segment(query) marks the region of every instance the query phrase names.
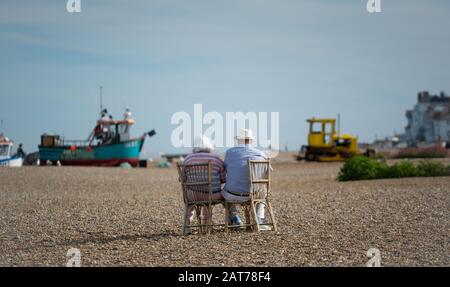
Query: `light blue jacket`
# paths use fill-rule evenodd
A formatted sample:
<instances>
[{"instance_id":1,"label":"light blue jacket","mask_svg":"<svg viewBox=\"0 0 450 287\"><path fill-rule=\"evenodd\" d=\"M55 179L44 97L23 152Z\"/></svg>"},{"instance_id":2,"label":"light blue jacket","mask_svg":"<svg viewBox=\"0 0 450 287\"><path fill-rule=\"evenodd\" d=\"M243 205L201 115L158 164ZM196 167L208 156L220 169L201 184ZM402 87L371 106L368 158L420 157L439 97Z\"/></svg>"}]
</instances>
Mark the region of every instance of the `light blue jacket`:
<instances>
[{"instance_id":1,"label":"light blue jacket","mask_svg":"<svg viewBox=\"0 0 450 287\"><path fill-rule=\"evenodd\" d=\"M262 160L267 159L263 152L249 145L240 145L235 147L234 147L227 150L224 161L225 167L227 173L226 182L224 189L225 190L235 193L247 193L248 195L249 189L248 166L248 160Z\"/></svg>"}]
</instances>

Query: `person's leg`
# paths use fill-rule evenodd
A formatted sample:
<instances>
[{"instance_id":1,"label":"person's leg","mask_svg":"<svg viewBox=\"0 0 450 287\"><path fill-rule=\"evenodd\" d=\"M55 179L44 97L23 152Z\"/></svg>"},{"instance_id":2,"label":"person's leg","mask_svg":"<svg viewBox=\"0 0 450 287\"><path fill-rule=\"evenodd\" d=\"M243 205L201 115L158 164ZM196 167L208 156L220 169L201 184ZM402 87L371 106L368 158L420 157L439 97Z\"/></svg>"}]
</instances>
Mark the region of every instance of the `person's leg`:
<instances>
[{"instance_id":1,"label":"person's leg","mask_svg":"<svg viewBox=\"0 0 450 287\"><path fill-rule=\"evenodd\" d=\"M196 206L192 205L185 204L185 215L184 222L185 220L184 227L184 231L183 229L184 234L191 234L192 232L192 228L188 225L192 225L195 213L195 207Z\"/></svg>"},{"instance_id":2,"label":"person's leg","mask_svg":"<svg viewBox=\"0 0 450 287\"><path fill-rule=\"evenodd\" d=\"M186 216L187 218L185 219L188 224L191 225L194 219L195 213L195 206L193 205L188 205L187 208Z\"/></svg>"},{"instance_id":3,"label":"person's leg","mask_svg":"<svg viewBox=\"0 0 450 287\"><path fill-rule=\"evenodd\" d=\"M200 217L202 221L202 222L208 218L210 214L207 205L205 205L201 207L201 213ZM211 199L213 201L217 201L222 200L222 196L220 192L217 192L212 194ZM202 200L209 201L209 195L207 194L203 194L199 196L199 199Z\"/></svg>"},{"instance_id":4,"label":"person's leg","mask_svg":"<svg viewBox=\"0 0 450 287\"><path fill-rule=\"evenodd\" d=\"M261 203L257 203L256 207L256 211L258 219L258 224L265 224L265 214L264 216L265 208L265 204ZM259 227L261 231L271 230L271 227L267 225L262 225Z\"/></svg>"},{"instance_id":5,"label":"person's leg","mask_svg":"<svg viewBox=\"0 0 450 287\"><path fill-rule=\"evenodd\" d=\"M256 208L257 215L260 220L261 218L261 221L264 221L265 214L264 216L265 209L265 205L261 203L257 203Z\"/></svg>"},{"instance_id":6,"label":"person's leg","mask_svg":"<svg viewBox=\"0 0 450 287\"><path fill-rule=\"evenodd\" d=\"M230 211L231 215L238 215L238 211L236 207L236 204L230 204Z\"/></svg>"},{"instance_id":7,"label":"person's leg","mask_svg":"<svg viewBox=\"0 0 450 287\"><path fill-rule=\"evenodd\" d=\"M234 225L240 225L243 223L242 222L239 216L236 206L236 204L230 203L228 203L230 207L230 213L233 226ZM234 201L244 201L248 200L248 196L237 196L229 193L228 191L224 190L222 191L222 195L225 200L233 202Z\"/></svg>"},{"instance_id":8,"label":"person's leg","mask_svg":"<svg viewBox=\"0 0 450 287\"><path fill-rule=\"evenodd\" d=\"M212 205L211 207L211 211L209 210L208 205L202 205L200 208L200 220L202 225L207 223L211 216L211 221L212 219ZM213 201L217 201L222 200L222 195L220 192L216 192L212 194L211 199ZM209 201L209 194L198 194L197 197L198 200L207 201ZM203 231L207 230L203 227Z\"/></svg>"},{"instance_id":9,"label":"person's leg","mask_svg":"<svg viewBox=\"0 0 450 287\"><path fill-rule=\"evenodd\" d=\"M238 211L236 207L236 204L230 204L230 211L232 223L234 225L241 225L242 223L242 222L239 215Z\"/></svg>"}]
</instances>

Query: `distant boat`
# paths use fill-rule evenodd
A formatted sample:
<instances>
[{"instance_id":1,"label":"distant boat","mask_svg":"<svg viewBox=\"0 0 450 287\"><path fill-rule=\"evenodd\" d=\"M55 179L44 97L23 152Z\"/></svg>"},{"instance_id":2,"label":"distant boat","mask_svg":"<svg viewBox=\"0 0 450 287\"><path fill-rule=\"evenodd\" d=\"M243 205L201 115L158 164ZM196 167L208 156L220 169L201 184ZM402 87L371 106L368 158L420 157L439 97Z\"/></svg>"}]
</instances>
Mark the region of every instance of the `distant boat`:
<instances>
[{"instance_id":1,"label":"distant boat","mask_svg":"<svg viewBox=\"0 0 450 287\"><path fill-rule=\"evenodd\" d=\"M0 134L0 166L19 167L23 165L23 160L21 156L17 155L12 155L13 153L13 141L8 138L2 134Z\"/></svg>"},{"instance_id":2,"label":"distant boat","mask_svg":"<svg viewBox=\"0 0 450 287\"><path fill-rule=\"evenodd\" d=\"M131 112L127 109L122 120L113 120L108 114L106 109L102 110L100 118L87 140L68 140L62 139L59 135L43 134L41 137L41 143L39 146L40 165L45 165L49 163L56 165L59 161L61 165L102 166L118 166L123 163L127 163L134 167L139 165L139 156L143 146L146 136L152 136L156 134L154 130L143 134L138 138L130 138L130 128L135 122L131 117Z\"/></svg>"}]
</instances>

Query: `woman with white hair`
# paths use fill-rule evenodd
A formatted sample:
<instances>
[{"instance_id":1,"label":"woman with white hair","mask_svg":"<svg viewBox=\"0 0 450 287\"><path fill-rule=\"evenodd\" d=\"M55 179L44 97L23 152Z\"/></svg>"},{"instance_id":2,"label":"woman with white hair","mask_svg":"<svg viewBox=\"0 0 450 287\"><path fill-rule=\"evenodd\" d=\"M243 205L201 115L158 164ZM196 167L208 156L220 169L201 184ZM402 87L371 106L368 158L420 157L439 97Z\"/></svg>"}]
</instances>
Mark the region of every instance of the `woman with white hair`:
<instances>
[{"instance_id":1,"label":"woman with white hair","mask_svg":"<svg viewBox=\"0 0 450 287\"><path fill-rule=\"evenodd\" d=\"M226 174L223 160L216 154L213 153L214 149L213 145L207 137L203 135L196 137L194 143L193 153L188 155L185 159L184 162L185 165L204 163L211 162L212 188L212 201L222 200L222 196L221 192L222 188L222 183L225 183L226 178ZM209 214L208 208L205 205L201 210L200 218L202 223L208 218ZM190 206L187 215L189 217L184 220L189 220L189 223L193 222L195 209L193 206ZM209 199L208 193L200 194L199 193L199 197L204 196L204 201Z\"/></svg>"}]
</instances>

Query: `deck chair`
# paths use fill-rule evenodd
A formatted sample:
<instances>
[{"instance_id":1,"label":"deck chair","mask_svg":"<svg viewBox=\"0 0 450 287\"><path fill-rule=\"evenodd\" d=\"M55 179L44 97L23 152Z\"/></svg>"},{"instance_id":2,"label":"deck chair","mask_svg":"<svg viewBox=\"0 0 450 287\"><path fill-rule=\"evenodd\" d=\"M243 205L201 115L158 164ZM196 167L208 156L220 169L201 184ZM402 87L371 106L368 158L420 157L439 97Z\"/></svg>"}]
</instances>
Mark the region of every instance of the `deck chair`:
<instances>
[{"instance_id":1,"label":"deck chair","mask_svg":"<svg viewBox=\"0 0 450 287\"><path fill-rule=\"evenodd\" d=\"M260 225L257 219L256 206L259 203L264 204L271 221L267 223L262 224L272 226L272 231L277 231L277 226L272 207L270 201L271 197L270 174L271 168L269 160L248 160L249 191L249 196L247 201L226 201L225 204L225 231L228 232L229 227L236 227L229 224L231 215L230 208L232 204L240 205L243 208L246 220L246 224L240 225L255 231L260 231Z\"/></svg>"},{"instance_id":2,"label":"deck chair","mask_svg":"<svg viewBox=\"0 0 450 287\"><path fill-rule=\"evenodd\" d=\"M206 163L185 165L177 163L177 167L179 175L179 180L181 184L185 209L183 229L183 234L187 235L187 228L199 228L200 233L210 233L213 225L212 220L212 210L214 205L217 204L222 203L222 201L212 201L212 185L211 162ZM190 224L188 216L188 207L194 206L196 212L197 224L193 225ZM209 215L205 222L201 222L200 213L202 207L207 207Z\"/></svg>"}]
</instances>

